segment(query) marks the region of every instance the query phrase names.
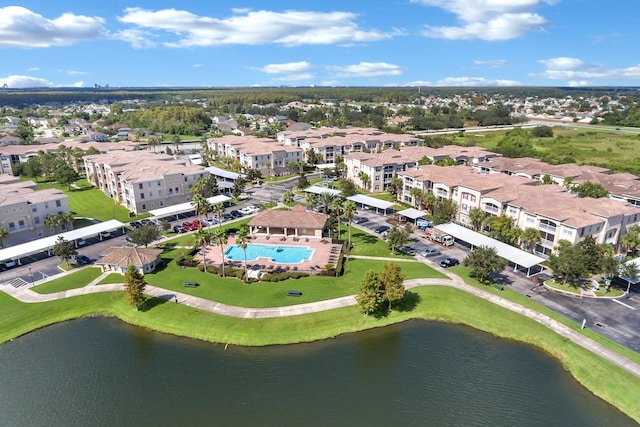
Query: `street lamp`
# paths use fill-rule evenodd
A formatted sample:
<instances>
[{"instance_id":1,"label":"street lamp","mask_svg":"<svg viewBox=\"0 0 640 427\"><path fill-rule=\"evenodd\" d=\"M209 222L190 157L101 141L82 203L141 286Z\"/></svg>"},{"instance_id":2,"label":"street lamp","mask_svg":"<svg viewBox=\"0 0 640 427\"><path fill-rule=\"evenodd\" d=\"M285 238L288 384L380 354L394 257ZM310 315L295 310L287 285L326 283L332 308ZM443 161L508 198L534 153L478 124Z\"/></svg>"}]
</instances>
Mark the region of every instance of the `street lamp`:
<instances>
[{"instance_id":1,"label":"street lamp","mask_svg":"<svg viewBox=\"0 0 640 427\"><path fill-rule=\"evenodd\" d=\"M32 272L32 268L30 267L28 268L31 281L31 282L32 287L34 284L34 280Z\"/></svg>"}]
</instances>

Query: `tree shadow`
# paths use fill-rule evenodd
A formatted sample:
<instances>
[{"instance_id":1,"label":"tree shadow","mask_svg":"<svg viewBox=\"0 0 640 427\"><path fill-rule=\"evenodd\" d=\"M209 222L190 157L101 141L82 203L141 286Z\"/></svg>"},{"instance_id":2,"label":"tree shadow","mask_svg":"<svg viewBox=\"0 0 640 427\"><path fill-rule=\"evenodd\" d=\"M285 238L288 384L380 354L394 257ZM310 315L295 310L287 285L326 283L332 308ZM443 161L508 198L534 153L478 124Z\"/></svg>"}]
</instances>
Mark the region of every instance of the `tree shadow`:
<instances>
[{"instance_id":1,"label":"tree shadow","mask_svg":"<svg viewBox=\"0 0 640 427\"><path fill-rule=\"evenodd\" d=\"M408 312L413 311L422 300L422 297L418 294L414 292L410 291L405 291L403 299L394 307L397 311L402 312Z\"/></svg>"},{"instance_id":2,"label":"tree shadow","mask_svg":"<svg viewBox=\"0 0 640 427\"><path fill-rule=\"evenodd\" d=\"M143 304L139 307L139 311L143 312L147 312L156 307L168 302L169 299L172 298L173 294L168 294L160 297L151 297L146 299Z\"/></svg>"},{"instance_id":3,"label":"tree shadow","mask_svg":"<svg viewBox=\"0 0 640 427\"><path fill-rule=\"evenodd\" d=\"M510 286L513 282L510 277L503 273L493 273L495 274L490 274L487 278L487 284L495 283L501 285Z\"/></svg>"},{"instance_id":4,"label":"tree shadow","mask_svg":"<svg viewBox=\"0 0 640 427\"><path fill-rule=\"evenodd\" d=\"M363 243L372 244L377 243L375 242L379 239L377 237L369 234L361 233L356 233L352 234L352 241L355 240L353 239L361 241Z\"/></svg>"}]
</instances>

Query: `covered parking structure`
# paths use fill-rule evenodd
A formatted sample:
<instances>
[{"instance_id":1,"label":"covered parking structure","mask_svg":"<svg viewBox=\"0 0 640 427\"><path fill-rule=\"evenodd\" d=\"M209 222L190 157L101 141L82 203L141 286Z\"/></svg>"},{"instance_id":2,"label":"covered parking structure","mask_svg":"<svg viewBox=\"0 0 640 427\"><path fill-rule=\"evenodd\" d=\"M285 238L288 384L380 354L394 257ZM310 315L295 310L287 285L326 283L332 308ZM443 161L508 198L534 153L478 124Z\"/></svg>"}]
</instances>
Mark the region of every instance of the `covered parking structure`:
<instances>
[{"instance_id":1,"label":"covered parking structure","mask_svg":"<svg viewBox=\"0 0 640 427\"><path fill-rule=\"evenodd\" d=\"M157 218L161 218L172 215L175 215L175 219L179 219L178 216L179 214L187 212L194 211L195 209L191 202L188 202L152 210L149 211L149 214ZM227 196L223 195L217 195L206 199L211 206L229 201L231 198Z\"/></svg>"},{"instance_id":2,"label":"covered parking structure","mask_svg":"<svg viewBox=\"0 0 640 427\"><path fill-rule=\"evenodd\" d=\"M313 185L304 189L305 192L320 195L326 193L327 193L334 197L338 196L342 193L341 192L340 190L331 189L326 187L317 186Z\"/></svg>"},{"instance_id":3,"label":"covered parking structure","mask_svg":"<svg viewBox=\"0 0 640 427\"><path fill-rule=\"evenodd\" d=\"M426 215L426 213L422 211L418 210L414 208L409 208L401 211L396 212L396 215L402 217L406 219L409 219L415 223L416 220Z\"/></svg>"},{"instance_id":4,"label":"covered parking structure","mask_svg":"<svg viewBox=\"0 0 640 427\"><path fill-rule=\"evenodd\" d=\"M380 209L385 216L395 203L383 200L368 196L358 194L353 196L347 197L347 201L348 200L355 202L358 207L365 209L375 208L377 214Z\"/></svg>"},{"instance_id":5,"label":"covered parking structure","mask_svg":"<svg viewBox=\"0 0 640 427\"><path fill-rule=\"evenodd\" d=\"M544 269L540 264L546 259L522 250L459 225L451 223L445 223L433 227L439 230L454 237L454 238L472 249L476 247L484 246L494 248L499 256L507 260L509 265L513 265L513 270L525 272L527 277L540 273Z\"/></svg>"},{"instance_id":6,"label":"covered parking structure","mask_svg":"<svg viewBox=\"0 0 640 427\"><path fill-rule=\"evenodd\" d=\"M0 261L4 261L11 260L15 261L20 265L21 263L20 258L45 251L50 255L50 251L60 237L67 241L73 241L77 245L78 240L98 235L102 241L101 233L109 232L125 226L126 225L117 220L110 220L104 222L73 230L55 235L49 236L39 239L5 248L0 250Z\"/></svg>"}]
</instances>

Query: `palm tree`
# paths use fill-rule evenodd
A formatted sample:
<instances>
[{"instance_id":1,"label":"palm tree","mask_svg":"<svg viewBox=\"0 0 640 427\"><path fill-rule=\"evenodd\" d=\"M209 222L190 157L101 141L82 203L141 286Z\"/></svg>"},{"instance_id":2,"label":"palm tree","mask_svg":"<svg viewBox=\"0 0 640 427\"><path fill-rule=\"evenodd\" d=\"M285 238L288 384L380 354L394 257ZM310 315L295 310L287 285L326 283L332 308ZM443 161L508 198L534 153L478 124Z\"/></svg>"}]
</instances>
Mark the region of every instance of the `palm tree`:
<instances>
[{"instance_id":1,"label":"palm tree","mask_svg":"<svg viewBox=\"0 0 640 427\"><path fill-rule=\"evenodd\" d=\"M62 224L62 222L59 215L55 214L48 214L44 219L44 224L54 229L54 230Z\"/></svg>"},{"instance_id":2,"label":"palm tree","mask_svg":"<svg viewBox=\"0 0 640 427\"><path fill-rule=\"evenodd\" d=\"M203 248L202 254L203 256L203 260L204 272L207 272L206 257L206 247L211 243L212 237L211 233L208 229L204 228L199 228L194 237L195 237L196 251L199 246Z\"/></svg>"},{"instance_id":3,"label":"palm tree","mask_svg":"<svg viewBox=\"0 0 640 427\"><path fill-rule=\"evenodd\" d=\"M289 190L287 190L283 195L283 201L286 205L287 204L293 203L294 199L294 195L293 191Z\"/></svg>"},{"instance_id":4,"label":"palm tree","mask_svg":"<svg viewBox=\"0 0 640 427\"><path fill-rule=\"evenodd\" d=\"M520 236L520 240L525 247L527 247L532 253L534 250L536 245L540 239L540 234L538 230L529 226L528 228L524 229Z\"/></svg>"},{"instance_id":5,"label":"palm tree","mask_svg":"<svg viewBox=\"0 0 640 427\"><path fill-rule=\"evenodd\" d=\"M4 227L0 227L0 245L3 249L4 247L4 239L8 237L8 229L7 231Z\"/></svg>"},{"instance_id":6,"label":"palm tree","mask_svg":"<svg viewBox=\"0 0 640 427\"><path fill-rule=\"evenodd\" d=\"M246 281L248 275L248 269L246 251L248 244L251 240L251 237L249 232L249 228L247 224L243 224L240 228L237 234L236 239L236 243L243 249L244 253L245 278Z\"/></svg>"},{"instance_id":7,"label":"palm tree","mask_svg":"<svg viewBox=\"0 0 640 427\"><path fill-rule=\"evenodd\" d=\"M312 207L316 205L317 201L317 196L315 193L307 192L306 195L306 203L308 207Z\"/></svg>"},{"instance_id":8,"label":"palm tree","mask_svg":"<svg viewBox=\"0 0 640 427\"><path fill-rule=\"evenodd\" d=\"M211 206L207 199L198 193L192 198L191 204L195 209L197 215L201 215L204 218L209 210L210 210Z\"/></svg>"},{"instance_id":9,"label":"palm tree","mask_svg":"<svg viewBox=\"0 0 640 427\"><path fill-rule=\"evenodd\" d=\"M418 187L412 187L409 192L411 196L413 199L415 207L420 208L422 200L424 196L424 194L422 190Z\"/></svg>"},{"instance_id":10,"label":"palm tree","mask_svg":"<svg viewBox=\"0 0 640 427\"><path fill-rule=\"evenodd\" d=\"M73 222L75 218L74 219L74 215L68 212L63 212L65 213L58 214L60 225L65 223L67 230L71 230Z\"/></svg>"},{"instance_id":11,"label":"palm tree","mask_svg":"<svg viewBox=\"0 0 640 427\"><path fill-rule=\"evenodd\" d=\"M355 217L356 216L357 208L355 202L351 201L347 201L344 206L344 214L346 218L348 221L349 229L348 227L349 233L348 244L350 248L351 246L351 227L352 221Z\"/></svg>"},{"instance_id":12,"label":"palm tree","mask_svg":"<svg viewBox=\"0 0 640 427\"><path fill-rule=\"evenodd\" d=\"M422 202L426 209L430 211L431 215L433 215L433 210L437 202L437 199L435 195L430 191L426 191L424 195L422 197Z\"/></svg>"},{"instance_id":13,"label":"palm tree","mask_svg":"<svg viewBox=\"0 0 640 427\"><path fill-rule=\"evenodd\" d=\"M363 188L366 190L368 190L371 182L371 178L370 177L366 172L362 171L360 171L358 175L358 177L362 183Z\"/></svg>"},{"instance_id":14,"label":"palm tree","mask_svg":"<svg viewBox=\"0 0 640 427\"><path fill-rule=\"evenodd\" d=\"M340 240L340 216L344 213L343 202L341 198L335 197L332 202L331 206L333 213L336 217L337 221L337 230L338 240Z\"/></svg>"},{"instance_id":15,"label":"palm tree","mask_svg":"<svg viewBox=\"0 0 640 427\"><path fill-rule=\"evenodd\" d=\"M333 202L334 196L328 192L322 192L319 196L319 202L322 207L325 214L328 214L329 210L329 208Z\"/></svg>"},{"instance_id":16,"label":"palm tree","mask_svg":"<svg viewBox=\"0 0 640 427\"><path fill-rule=\"evenodd\" d=\"M174 135L172 139L175 149L175 153L178 154L181 140L179 136L178 135Z\"/></svg>"},{"instance_id":17,"label":"palm tree","mask_svg":"<svg viewBox=\"0 0 640 427\"><path fill-rule=\"evenodd\" d=\"M218 223L219 227L222 227L222 218L224 214L225 210L224 205L220 203L213 206L213 211L218 219Z\"/></svg>"},{"instance_id":18,"label":"palm tree","mask_svg":"<svg viewBox=\"0 0 640 427\"><path fill-rule=\"evenodd\" d=\"M225 277L225 272L224 245L226 245L228 241L227 237L226 230L219 227L214 230L212 238L220 248L222 257L221 261L222 273L222 277Z\"/></svg>"},{"instance_id":19,"label":"palm tree","mask_svg":"<svg viewBox=\"0 0 640 427\"><path fill-rule=\"evenodd\" d=\"M475 231L478 231L487 215L485 211L478 207L473 207L469 212L469 217L471 221L473 227Z\"/></svg>"}]
</instances>

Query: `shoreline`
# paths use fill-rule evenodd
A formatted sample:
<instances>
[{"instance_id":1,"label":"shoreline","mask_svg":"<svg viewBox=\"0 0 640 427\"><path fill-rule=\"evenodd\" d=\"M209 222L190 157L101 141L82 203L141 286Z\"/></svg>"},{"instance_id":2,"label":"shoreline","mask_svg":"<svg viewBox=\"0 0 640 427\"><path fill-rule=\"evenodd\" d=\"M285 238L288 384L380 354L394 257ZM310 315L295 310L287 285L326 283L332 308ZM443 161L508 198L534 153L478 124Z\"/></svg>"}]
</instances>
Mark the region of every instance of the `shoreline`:
<instances>
[{"instance_id":1,"label":"shoreline","mask_svg":"<svg viewBox=\"0 0 640 427\"><path fill-rule=\"evenodd\" d=\"M631 376L621 368L565 338L543 325L527 317L460 290L443 286L421 286L408 291L418 296L419 300L411 311L395 311L382 318L374 318L360 314L358 308L352 306L306 315L285 318L253 319L228 318L179 304L171 304L154 298L152 307L146 311L137 312L123 302L121 292L110 292L70 298L69 300L83 300L82 309L62 311L36 310L48 312L48 317L12 336L2 337L2 342L12 341L28 333L54 324L85 317L114 317L126 323L158 332L223 345L238 345L252 347L271 345L286 345L330 339L340 335L359 332L415 319L461 324L493 335L498 338L511 340L534 346L555 359L585 388L636 421L640 423L640 405L634 401L621 399L618 390L625 390L628 395L635 396L640 392L640 380ZM477 311L465 309L469 305L477 307ZM486 309L492 313L489 317L485 316ZM35 308L42 304L28 304Z\"/></svg>"}]
</instances>

